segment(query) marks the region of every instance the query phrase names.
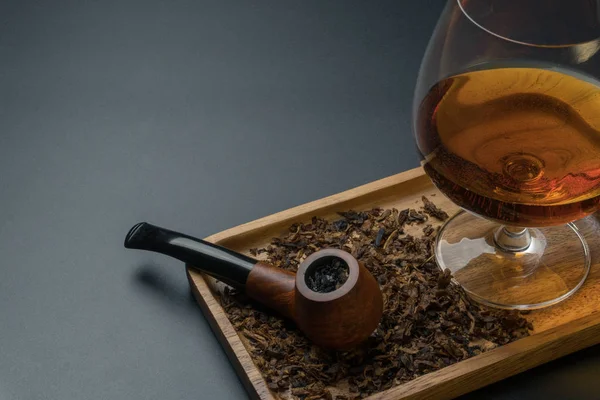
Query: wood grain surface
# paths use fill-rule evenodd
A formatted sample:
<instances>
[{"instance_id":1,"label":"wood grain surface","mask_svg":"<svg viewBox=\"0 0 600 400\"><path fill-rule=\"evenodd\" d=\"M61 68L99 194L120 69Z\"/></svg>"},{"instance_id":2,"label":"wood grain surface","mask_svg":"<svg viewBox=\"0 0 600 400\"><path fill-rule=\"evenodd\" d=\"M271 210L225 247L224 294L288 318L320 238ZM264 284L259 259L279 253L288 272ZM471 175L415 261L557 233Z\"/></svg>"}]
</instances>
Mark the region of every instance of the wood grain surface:
<instances>
[{"instance_id":1,"label":"wood grain surface","mask_svg":"<svg viewBox=\"0 0 600 400\"><path fill-rule=\"evenodd\" d=\"M246 284L246 294L252 298L258 300L264 304L275 310L280 314L285 317L294 319L295 315L294 299L295 295L295 282L296 274L270 265L259 261L253 268L248 277Z\"/></svg>"},{"instance_id":2,"label":"wood grain surface","mask_svg":"<svg viewBox=\"0 0 600 400\"><path fill-rule=\"evenodd\" d=\"M541 364L600 342L600 224L596 215L576 223L588 240L592 258L592 269L586 282L580 290L568 300L548 308L531 312L527 317L535 326L532 335L431 373L383 392L369 396L369 400L416 399L450 399L521 372ZM337 212L351 209L362 210L374 207L405 209L419 207L421 196L425 195L450 214L457 212L458 208L433 187L420 167L335 195L290 209L210 236L207 240L247 254L250 248L267 245L273 237L281 235L292 223L307 221L313 216L335 218ZM261 399L275 399L252 360L245 346L245 338L238 335L228 319L217 298L223 287L210 278L188 268L188 276L192 291L252 398Z\"/></svg>"}]
</instances>

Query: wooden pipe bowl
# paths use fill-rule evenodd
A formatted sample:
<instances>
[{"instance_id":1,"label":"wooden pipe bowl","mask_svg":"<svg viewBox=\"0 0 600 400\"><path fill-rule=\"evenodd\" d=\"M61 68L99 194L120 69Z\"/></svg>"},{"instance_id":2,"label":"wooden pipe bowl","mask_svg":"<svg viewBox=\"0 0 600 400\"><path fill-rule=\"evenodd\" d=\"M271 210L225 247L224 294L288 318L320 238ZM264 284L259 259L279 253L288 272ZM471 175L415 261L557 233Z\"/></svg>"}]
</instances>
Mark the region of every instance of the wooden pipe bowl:
<instances>
[{"instance_id":1,"label":"wooden pipe bowl","mask_svg":"<svg viewBox=\"0 0 600 400\"><path fill-rule=\"evenodd\" d=\"M246 293L251 297L277 311L282 315L295 321L299 328L312 342L323 347L341 350L348 349L366 340L377 327L383 312L383 298L377 282L367 269L349 254L337 249L324 249L309 256L300 264L297 275L261 262L254 267L246 284ZM326 257L340 257L348 266L349 273L346 281L340 288L328 293L319 293L312 290L306 285L306 274L314 263Z\"/></svg>"}]
</instances>

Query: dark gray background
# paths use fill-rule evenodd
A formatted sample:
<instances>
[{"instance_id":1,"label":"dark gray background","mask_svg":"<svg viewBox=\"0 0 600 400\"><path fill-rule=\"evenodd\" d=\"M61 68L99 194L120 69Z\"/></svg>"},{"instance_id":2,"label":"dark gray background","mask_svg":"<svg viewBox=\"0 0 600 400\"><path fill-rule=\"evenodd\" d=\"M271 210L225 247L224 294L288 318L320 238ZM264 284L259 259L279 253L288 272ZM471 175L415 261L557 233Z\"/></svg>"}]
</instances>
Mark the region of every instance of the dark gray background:
<instances>
[{"instance_id":1,"label":"dark gray background","mask_svg":"<svg viewBox=\"0 0 600 400\"><path fill-rule=\"evenodd\" d=\"M0 8L0 399L239 399L247 395L190 294L182 265L163 256L122 249L124 235L133 223L144 220L202 237L263 216L417 166L410 130L411 96L420 60L444 1L273 0L207 1L1 1ZM564 398L569 393L577 398L598 399L600 350L593 348L471 394L468 399Z\"/></svg>"}]
</instances>

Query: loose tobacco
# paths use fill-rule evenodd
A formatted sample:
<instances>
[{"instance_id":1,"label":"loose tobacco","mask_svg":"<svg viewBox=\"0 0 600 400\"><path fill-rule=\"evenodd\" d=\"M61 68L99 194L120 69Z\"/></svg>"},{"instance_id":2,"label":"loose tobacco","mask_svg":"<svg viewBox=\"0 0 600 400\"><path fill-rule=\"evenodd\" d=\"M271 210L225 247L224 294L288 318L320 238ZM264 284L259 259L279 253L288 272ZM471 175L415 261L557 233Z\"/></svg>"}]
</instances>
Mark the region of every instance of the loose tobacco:
<instances>
[{"instance_id":1,"label":"loose tobacco","mask_svg":"<svg viewBox=\"0 0 600 400\"><path fill-rule=\"evenodd\" d=\"M439 220L447 219L448 215L423 196L423 211L412 209L401 210L376 208L368 211L348 211L339 213L341 218L330 221L315 216L310 223L293 224L286 235L275 239L265 248L251 250L252 254L286 270L296 271L300 262L313 252L330 247L347 251L364 264L379 282L384 298L384 314L378 328L365 343L349 351L341 352L329 351L312 344L288 321L280 318L259 305L250 302L243 294L227 289L220 299L230 320L244 341L253 359L273 393L282 398L310 400L323 399L357 399L382 391L527 335L532 327L520 313L491 309L470 301L462 289L451 281L450 270L442 271L434 264L431 250L437 229L429 222L429 217ZM319 284L327 290L333 287L322 279Z\"/></svg>"}]
</instances>

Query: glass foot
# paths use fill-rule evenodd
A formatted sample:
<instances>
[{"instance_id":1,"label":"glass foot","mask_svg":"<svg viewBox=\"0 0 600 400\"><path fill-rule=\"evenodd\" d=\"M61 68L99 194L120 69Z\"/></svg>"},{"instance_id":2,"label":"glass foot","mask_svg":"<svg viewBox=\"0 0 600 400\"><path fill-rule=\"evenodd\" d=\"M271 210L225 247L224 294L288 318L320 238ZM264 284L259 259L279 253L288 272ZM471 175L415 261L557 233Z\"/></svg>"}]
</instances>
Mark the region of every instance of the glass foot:
<instances>
[{"instance_id":1,"label":"glass foot","mask_svg":"<svg viewBox=\"0 0 600 400\"><path fill-rule=\"evenodd\" d=\"M575 225L571 224L539 228L520 229L501 226L494 222L486 220L463 211L448 220L438 234L435 252L436 260L441 269L450 269L454 279L474 300L496 308L525 310L543 308L557 303L567 298L579 289L589 273L591 261L587 243Z\"/></svg>"}]
</instances>

